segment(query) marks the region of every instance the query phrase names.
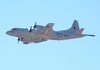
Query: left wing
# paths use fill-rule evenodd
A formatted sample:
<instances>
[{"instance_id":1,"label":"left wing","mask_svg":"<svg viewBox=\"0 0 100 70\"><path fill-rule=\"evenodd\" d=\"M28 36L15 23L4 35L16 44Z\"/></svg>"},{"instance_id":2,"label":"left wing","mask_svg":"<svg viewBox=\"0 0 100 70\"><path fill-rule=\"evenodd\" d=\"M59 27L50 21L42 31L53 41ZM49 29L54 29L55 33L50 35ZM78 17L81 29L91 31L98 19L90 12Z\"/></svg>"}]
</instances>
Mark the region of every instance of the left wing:
<instances>
[{"instance_id":1,"label":"left wing","mask_svg":"<svg viewBox=\"0 0 100 70\"><path fill-rule=\"evenodd\" d=\"M48 38L50 38L53 32L53 28L52 30L54 23L48 23L46 26L36 33L36 34L35 38L29 38L28 42L32 42L37 43L47 41ZM24 41L24 43L28 43L26 42Z\"/></svg>"}]
</instances>

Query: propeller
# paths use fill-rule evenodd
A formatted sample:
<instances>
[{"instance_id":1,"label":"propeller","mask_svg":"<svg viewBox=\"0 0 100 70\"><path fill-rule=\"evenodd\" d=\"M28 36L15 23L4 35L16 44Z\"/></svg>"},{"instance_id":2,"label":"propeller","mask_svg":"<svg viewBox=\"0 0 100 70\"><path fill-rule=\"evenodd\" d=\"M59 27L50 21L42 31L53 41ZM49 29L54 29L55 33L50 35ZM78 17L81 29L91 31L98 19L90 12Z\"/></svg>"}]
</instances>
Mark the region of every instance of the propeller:
<instances>
[{"instance_id":1,"label":"propeller","mask_svg":"<svg viewBox=\"0 0 100 70\"><path fill-rule=\"evenodd\" d=\"M33 32L32 31L32 25L29 30L29 33ZM35 24L33 26L34 30L36 27L36 21Z\"/></svg>"},{"instance_id":2,"label":"propeller","mask_svg":"<svg viewBox=\"0 0 100 70\"><path fill-rule=\"evenodd\" d=\"M19 36L17 39L19 44L20 38Z\"/></svg>"},{"instance_id":3,"label":"propeller","mask_svg":"<svg viewBox=\"0 0 100 70\"><path fill-rule=\"evenodd\" d=\"M32 31L32 25L29 30L29 33L33 32Z\"/></svg>"},{"instance_id":4,"label":"propeller","mask_svg":"<svg viewBox=\"0 0 100 70\"><path fill-rule=\"evenodd\" d=\"M18 42L19 45L19 41L23 40L24 39L20 37L17 38Z\"/></svg>"},{"instance_id":5,"label":"propeller","mask_svg":"<svg viewBox=\"0 0 100 70\"><path fill-rule=\"evenodd\" d=\"M36 26L36 21L34 26L33 26L35 30Z\"/></svg>"}]
</instances>

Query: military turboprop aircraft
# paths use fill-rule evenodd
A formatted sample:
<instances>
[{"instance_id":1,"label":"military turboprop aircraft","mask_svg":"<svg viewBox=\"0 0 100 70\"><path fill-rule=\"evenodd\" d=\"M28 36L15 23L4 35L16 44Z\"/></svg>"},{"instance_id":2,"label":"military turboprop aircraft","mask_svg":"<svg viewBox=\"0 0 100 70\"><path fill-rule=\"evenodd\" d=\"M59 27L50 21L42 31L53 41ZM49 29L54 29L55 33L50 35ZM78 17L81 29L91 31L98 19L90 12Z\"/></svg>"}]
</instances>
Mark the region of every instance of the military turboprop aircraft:
<instances>
[{"instance_id":1,"label":"military turboprop aircraft","mask_svg":"<svg viewBox=\"0 0 100 70\"><path fill-rule=\"evenodd\" d=\"M79 26L77 20L74 20L73 24L71 28L67 30L57 31L55 31L51 28L53 28L54 23L48 23L46 26L36 25L36 22L34 26L33 24L33 30L31 25L30 29L20 28L14 28L6 32L6 34L11 35L9 36L19 37L17 39L19 43L20 40L21 42L22 40L23 44L34 43L32 42L37 43L47 41L48 39L51 40L64 40L69 39L80 38L86 36L94 36L96 35L82 34L82 33L84 29L84 28L79 29Z\"/></svg>"}]
</instances>

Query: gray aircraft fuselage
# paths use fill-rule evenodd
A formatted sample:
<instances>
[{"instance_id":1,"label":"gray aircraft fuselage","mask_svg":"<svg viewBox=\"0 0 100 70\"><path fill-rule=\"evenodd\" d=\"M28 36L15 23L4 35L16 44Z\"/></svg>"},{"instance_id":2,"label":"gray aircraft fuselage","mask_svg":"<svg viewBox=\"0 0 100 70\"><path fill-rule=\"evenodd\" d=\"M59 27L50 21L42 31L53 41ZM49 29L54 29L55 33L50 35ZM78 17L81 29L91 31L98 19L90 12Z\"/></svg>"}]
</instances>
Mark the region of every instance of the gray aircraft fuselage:
<instances>
[{"instance_id":1,"label":"gray aircraft fuselage","mask_svg":"<svg viewBox=\"0 0 100 70\"><path fill-rule=\"evenodd\" d=\"M18 37L18 40L23 42L24 44L33 43L31 42L37 43L41 42L46 41L49 39L54 40L64 40L69 39L80 38L86 36L93 36L95 35L82 34L82 33L84 29L85 28L79 29L78 21L77 23L76 19L73 23L72 27L71 28L67 30L57 31L53 31L53 29L52 28L54 24L52 23L47 24L44 28L44 26L37 25L36 28L38 29L31 29L31 33L29 30L30 29L20 28L14 28L6 32L6 34L10 35L11 36Z\"/></svg>"}]
</instances>

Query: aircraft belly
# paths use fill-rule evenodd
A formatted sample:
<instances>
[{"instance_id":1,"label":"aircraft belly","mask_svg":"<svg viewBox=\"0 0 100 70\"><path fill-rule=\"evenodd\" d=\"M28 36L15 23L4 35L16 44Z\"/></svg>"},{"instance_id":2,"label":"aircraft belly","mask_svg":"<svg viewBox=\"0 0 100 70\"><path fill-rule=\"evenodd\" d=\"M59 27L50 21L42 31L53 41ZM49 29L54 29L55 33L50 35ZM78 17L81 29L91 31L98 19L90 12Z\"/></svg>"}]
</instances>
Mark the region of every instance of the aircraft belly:
<instances>
[{"instance_id":1,"label":"aircraft belly","mask_svg":"<svg viewBox=\"0 0 100 70\"><path fill-rule=\"evenodd\" d=\"M47 41L47 39L41 38L38 38L30 40L35 43L44 42L42 41Z\"/></svg>"}]
</instances>

